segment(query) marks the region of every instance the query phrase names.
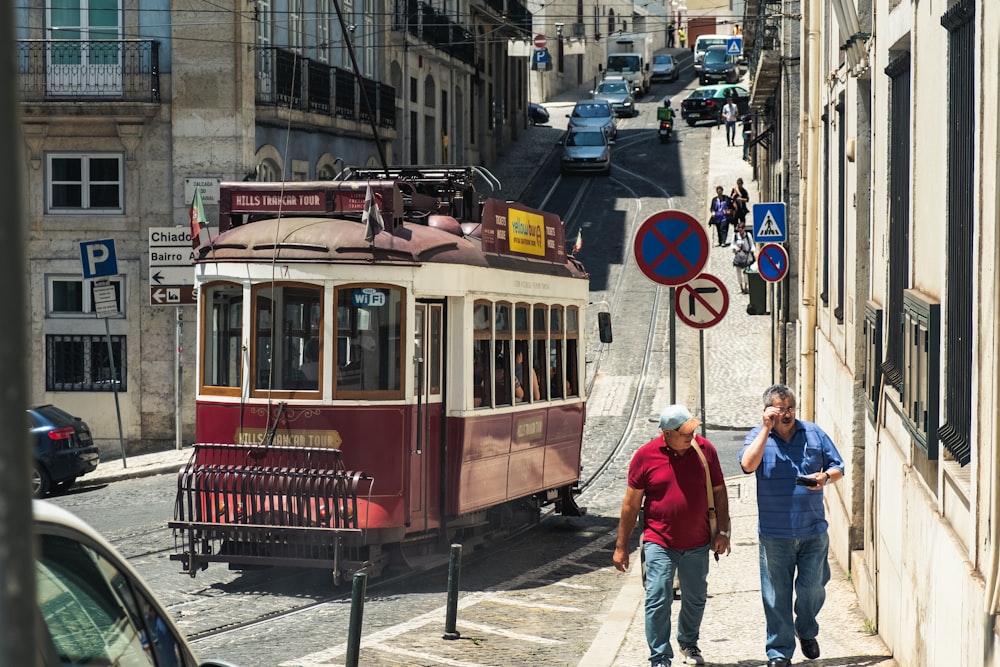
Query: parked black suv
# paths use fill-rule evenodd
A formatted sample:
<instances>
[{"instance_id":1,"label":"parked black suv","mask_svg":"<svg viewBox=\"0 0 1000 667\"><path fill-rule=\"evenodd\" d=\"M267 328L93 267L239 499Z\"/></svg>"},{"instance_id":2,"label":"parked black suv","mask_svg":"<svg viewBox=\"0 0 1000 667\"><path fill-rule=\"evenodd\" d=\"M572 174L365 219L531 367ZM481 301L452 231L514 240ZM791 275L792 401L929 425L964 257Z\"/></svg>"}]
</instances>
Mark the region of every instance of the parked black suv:
<instances>
[{"instance_id":1,"label":"parked black suv","mask_svg":"<svg viewBox=\"0 0 1000 667\"><path fill-rule=\"evenodd\" d=\"M727 47L723 45L708 46L703 61L699 79L701 86L713 83L737 83L740 79L740 72L737 65L736 56L727 54Z\"/></svg>"}]
</instances>

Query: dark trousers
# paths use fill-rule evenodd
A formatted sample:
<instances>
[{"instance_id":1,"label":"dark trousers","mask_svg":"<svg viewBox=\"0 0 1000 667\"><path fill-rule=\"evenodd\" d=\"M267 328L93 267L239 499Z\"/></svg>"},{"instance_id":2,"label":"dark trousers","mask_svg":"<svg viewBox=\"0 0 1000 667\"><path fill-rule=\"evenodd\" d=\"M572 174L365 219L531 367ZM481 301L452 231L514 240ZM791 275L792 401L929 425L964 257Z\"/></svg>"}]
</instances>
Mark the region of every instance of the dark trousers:
<instances>
[{"instance_id":1,"label":"dark trousers","mask_svg":"<svg viewBox=\"0 0 1000 667\"><path fill-rule=\"evenodd\" d=\"M748 145L751 139L752 132L748 130L744 130L742 133L743 143L743 160L749 160L749 147Z\"/></svg>"},{"instance_id":2,"label":"dark trousers","mask_svg":"<svg viewBox=\"0 0 1000 667\"><path fill-rule=\"evenodd\" d=\"M725 123L726 127L727 145L731 145L735 143L735 137L736 121L726 121Z\"/></svg>"},{"instance_id":3,"label":"dark trousers","mask_svg":"<svg viewBox=\"0 0 1000 667\"><path fill-rule=\"evenodd\" d=\"M730 222L728 218L721 218L723 219L713 218L713 223L716 227L719 244L722 245L726 243Z\"/></svg>"}]
</instances>

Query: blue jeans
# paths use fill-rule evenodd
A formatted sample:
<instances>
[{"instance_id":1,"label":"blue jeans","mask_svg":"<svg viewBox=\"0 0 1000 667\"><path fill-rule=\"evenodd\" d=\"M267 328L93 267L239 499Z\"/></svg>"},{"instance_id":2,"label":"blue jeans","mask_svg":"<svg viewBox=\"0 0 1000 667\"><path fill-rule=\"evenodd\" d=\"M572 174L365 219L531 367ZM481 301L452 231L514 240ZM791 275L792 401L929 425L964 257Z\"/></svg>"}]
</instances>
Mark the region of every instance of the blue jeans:
<instances>
[{"instance_id":1,"label":"blue jeans","mask_svg":"<svg viewBox=\"0 0 1000 667\"><path fill-rule=\"evenodd\" d=\"M792 659L795 648L795 636L811 640L818 636L819 628L816 618L825 601L825 586L832 577L828 561L829 535L825 532L804 538L780 538L759 536L759 548L761 591L767 630L767 659L782 658ZM793 588L795 600L793 609Z\"/></svg>"},{"instance_id":2,"label":"blue jeans","mask_svg":"<svg viewBox=\"0 0 1000 667\"><path fill-rule=\"evenodd\" d=\"M673 651L670 642L674 571L677 571L681 593L681 607L678 618L677 640L680 647L689 647L697 644L707 596L707 577L709 566L709 544L690 550L671 550L651 542L644 542L643 547L646 567L645 628L650 654L649 659L651 663L672 661Z\"/></svg>"}]
</instances>

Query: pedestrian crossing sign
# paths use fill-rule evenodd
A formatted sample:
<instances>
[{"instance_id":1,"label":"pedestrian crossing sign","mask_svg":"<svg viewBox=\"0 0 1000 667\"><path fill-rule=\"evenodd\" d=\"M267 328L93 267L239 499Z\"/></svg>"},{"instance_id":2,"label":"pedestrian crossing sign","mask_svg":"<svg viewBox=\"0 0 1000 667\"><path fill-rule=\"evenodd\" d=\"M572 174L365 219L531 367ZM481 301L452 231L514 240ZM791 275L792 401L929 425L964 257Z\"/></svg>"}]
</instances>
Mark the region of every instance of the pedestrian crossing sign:
<instances>
[{"instance_id":1,"label":"pedestrian crossing sign","mask_svg":"<svg viewBox=\"0 0 1000 667\"><path fill-rule=\"evenodd\" d=\"M738 56L742 55L742 37L735 36L727 38L726 45L726 51L727 55Z\"/></svg>"},{"instance_id":2,"label":"pedestrian crossing sign","mask_svg":"<svg viewBox=\"0 0 1000 667\"><path fill-rule=\"evenodd\" d=\"M781 243L787 241L787 228L784 202L775 203L760 203L752 205L753 229L753 236L755 243Z\"/></svg>"}]
</instances>

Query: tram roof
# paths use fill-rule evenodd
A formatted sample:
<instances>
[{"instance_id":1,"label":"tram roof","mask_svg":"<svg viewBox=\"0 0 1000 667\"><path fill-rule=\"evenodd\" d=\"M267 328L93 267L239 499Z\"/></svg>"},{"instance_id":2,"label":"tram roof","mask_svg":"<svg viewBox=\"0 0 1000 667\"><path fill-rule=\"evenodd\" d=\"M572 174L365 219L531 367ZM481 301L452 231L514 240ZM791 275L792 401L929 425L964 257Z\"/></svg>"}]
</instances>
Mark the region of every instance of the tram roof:
<instances>
[{"instance_id":1,"label":"tram roof","mask_svg":"<svg viewBox=\"0 0 1000 667\"><path fill-rule=\"evenodd\" d=\"M479 230L441 215L442 219L419 223L406 222L393 230L386 230L376 234L372 243L365 241L366 226L355 219L331 217L290 217L259 220L229 229L197 248L196 263L262 262L322 263L405 264L440 263L483 267L550 275L583 278L587 275L582 265L570 255L562 262L553 262L542 257L534 258L522 253L484 252Z\"/></svg>"}]
</instances>

